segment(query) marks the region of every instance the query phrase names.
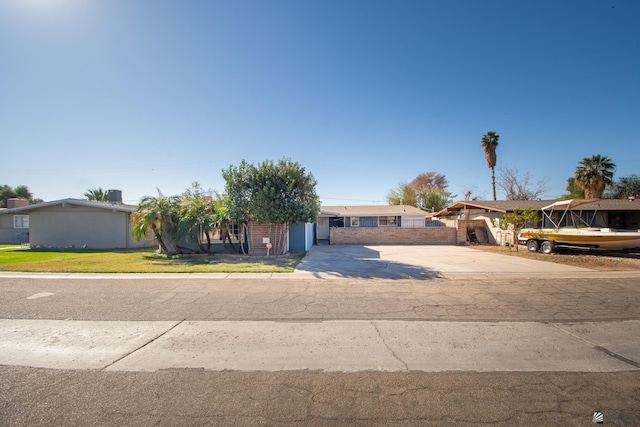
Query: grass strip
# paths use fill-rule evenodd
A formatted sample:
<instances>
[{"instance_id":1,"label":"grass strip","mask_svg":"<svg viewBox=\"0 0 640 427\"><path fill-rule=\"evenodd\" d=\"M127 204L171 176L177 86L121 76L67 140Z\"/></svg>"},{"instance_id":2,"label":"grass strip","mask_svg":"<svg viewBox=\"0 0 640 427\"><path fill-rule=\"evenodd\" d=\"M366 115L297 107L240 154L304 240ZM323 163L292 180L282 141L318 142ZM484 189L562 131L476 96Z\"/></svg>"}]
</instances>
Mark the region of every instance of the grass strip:
<instances>
[{"instance_id":1,"label":"grass strip","mask_svg":"<svg viewBox=\"0 0 640 427\"><path fill-rule=\"evenodd\" d=\"M170 256L159 254L152 248L117 250L53 249L31 249L18 246L4 247L0 251L0 271L43 272L84 273L248 273L291 273L304 256L304 253L293 254L286 256L259 257L239 256L224 254L214 254L206 256Z\"/></svg>"}]
</instances>

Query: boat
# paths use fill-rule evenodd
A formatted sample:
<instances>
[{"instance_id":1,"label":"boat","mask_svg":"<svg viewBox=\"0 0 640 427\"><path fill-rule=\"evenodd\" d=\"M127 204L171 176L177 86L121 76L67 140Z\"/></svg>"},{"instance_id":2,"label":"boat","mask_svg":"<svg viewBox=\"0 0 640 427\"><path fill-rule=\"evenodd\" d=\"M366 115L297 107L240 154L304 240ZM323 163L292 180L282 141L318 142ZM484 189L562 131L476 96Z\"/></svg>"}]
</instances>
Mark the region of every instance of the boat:
<instances>
[{"instance_id":1,"label":"boat","mask_svg":"<svg viewBox=\"0 0 640 427\"><path fill-rule=\"evenodd\" d=\"M543 216L541 228L523 228L518 234L518 242L525 245L529 251L534 252L553 253L557 247L571 247L606 250L627 250L640 248L640 230L620 230L604 227L598 227L593 225L597 210L593 214L590 220L583 218L582 210L575 208L588 203L598 202L598 199L573 199L556 202L542 209ZM551 225L545 227L546 223Z\"/></svg>"}]
</instances>

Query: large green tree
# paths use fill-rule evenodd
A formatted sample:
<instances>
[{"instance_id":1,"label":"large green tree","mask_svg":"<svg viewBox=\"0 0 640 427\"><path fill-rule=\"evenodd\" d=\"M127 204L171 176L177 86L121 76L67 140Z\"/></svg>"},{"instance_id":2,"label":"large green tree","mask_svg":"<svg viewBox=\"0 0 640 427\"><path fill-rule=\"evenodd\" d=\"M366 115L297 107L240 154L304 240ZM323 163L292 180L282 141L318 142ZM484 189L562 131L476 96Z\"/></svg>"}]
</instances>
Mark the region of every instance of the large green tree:
<instances>
[{"instance_id":1,"label":"large green tree","mask_svg":"<svg viewBox=\"0 0 640 427\"><path fill-rule=\"evenodd\" d=\"M418 199L418 195L415 187L411 183L405 182L399 182L396 188L392 189L387 193L386 200L389 205L405 205L417 207L420 205L420 201Z\"/></svg>"},{"instance_id":2,"label":"large green tree","mask_svg":"<svg viewBox=\"0 0 640 427\"><path fill-rule=\"evenodd\" d=\"M487 167L491 169L492 173L492 181L493 201L497 200L496 194L495 171L495 167L497 162L497 158L496 149L498 145L499 137L494 131L489 131L485 136L484 134L481 140L481 145L484 151L485 158L487 165Z\"/></svg>"},{"instance_id":3,"label":"large green tree","mask_svg":"<svg viewBox=\"0 0 640 427\"><path fill-rule=\"evenodd\" d=\"M562 199L568 200L571 199L580 199L585 198L585 194L583 189L576 182L575 177L571 177L567 179L567 184L566 189L567 193L562 196Z\"/></svg>"},{"instance_id":4,"label":"large green tree","mask_svg":"<svg viewBox=\"0 0 640 427\"><path fill-rule=\"evenodd\" d=\"M281 254L285 252L286 235L289 223L308 222L315 222L319 209L319 198L316 193L315 188L317 182L311 173L307 173L299 164L288 159L283 159L275 163L271 161L265 161L257 165L250 164L243 160L239 166L231 166L222 172L225 183L225 196L226 212L232 222L245 223L252 221L273 225L276 229L277 240L273 244L274 253Z\"/></svg>"},{"instance_id":5,"label":"large green tree","mask_svg":"<svg viewBox=\"0 0 640 427\"><path fill-rule=\"evenodd\" d=\"M617 199L637 198L640 197L640 177L634 174L627 176L618 178L613 184L609 186L603 195L604 198Z\"/></svg>"},{"instance_id":6,"label":"large green tree","mask_svg":"<svg viewBox=\"0 0 640 427\"><path fill-rule=\"evenodd\" d=\"M598 154L582 159L574 173L575 182L584 190L585 198L601 198L606 186L613 183L613 176L616 166L609 157Z\"/></svg>"},{"instance_id":7,"label":"large green tree","mask_svg":"<svg viewBox=\"0 0 640 427\"><path fill-rule=\"evenodd\" d=\"M417 207L429 212L438 211L445 207L450 202L452 195L447 190L448 183L445 175L431 171L421 173L409 183L407 182L400 182L396 188L390 190L387 194L386 198L389 205L407 205Z\"/></svg>"}]
</instances>

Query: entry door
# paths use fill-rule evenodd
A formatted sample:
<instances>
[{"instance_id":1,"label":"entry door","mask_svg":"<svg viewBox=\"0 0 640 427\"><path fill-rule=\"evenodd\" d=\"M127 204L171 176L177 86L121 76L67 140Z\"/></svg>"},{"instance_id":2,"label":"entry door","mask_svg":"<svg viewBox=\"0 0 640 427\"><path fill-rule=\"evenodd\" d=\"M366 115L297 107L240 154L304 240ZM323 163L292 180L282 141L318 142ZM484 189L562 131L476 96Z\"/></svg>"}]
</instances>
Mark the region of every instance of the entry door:
<instances>
[{"instance_id":1,"label":"entry door","mask_svg":"<svg viewBox=\"0 0 640 427\"><path fill-rule=\"evenodd\" d=\"M327 217L319 217L318 219L317 230L317 239L320 240L328 240L329 238L329 218Z\"/></svg>"}]
</instances>

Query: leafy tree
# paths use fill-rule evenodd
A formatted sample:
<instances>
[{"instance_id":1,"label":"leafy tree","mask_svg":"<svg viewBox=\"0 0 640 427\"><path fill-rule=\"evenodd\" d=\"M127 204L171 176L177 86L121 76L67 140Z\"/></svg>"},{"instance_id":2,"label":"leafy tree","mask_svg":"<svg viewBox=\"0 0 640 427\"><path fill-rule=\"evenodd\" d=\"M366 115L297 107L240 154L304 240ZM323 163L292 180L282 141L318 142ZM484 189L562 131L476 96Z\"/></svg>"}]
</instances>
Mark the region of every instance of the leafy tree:
<instances>
[{"instance_id":1,"label":"leafy tree","mask_svg":"<svg viewBox=\"0 0 640 427\"><path fill-rule=\"evenodd\" d=\"M83 195L87 200L94 201L101 201L105 202L109 200L109 194L108 190L104 190L100 187L96 188L95 188L87 190Z\"/></svg>"},{"instance_id":2,"label":"leafy tree","mask_svg":"<svg viewBox=\"0 0 640 427\"><path fill-rule=\"evenodd\" d=\"M567 194L563 195L562 199L566 200L573 199L578 199L585 198L585 194L583 189L577 184L574 177L567 178L567 186L566 188Z\"/></svg>"},{"instance_id":3,"label":"leafy tree","mask_svg":"<svg viewBox=\"0 0 640 427\"><path fill-rule=\"evenodd\" d=\"M640 177L634 174L625 177L621 177L615 182L604 192L603 197L613 199L625 199L631 197L636 198L640 197Z\"/></svg>"},{"instance_id":4,"label":"leafy tree","mask_svg":"<svg viewBox=\"0 0 640 427\"><path fill-rule=\"evenodd\" d=\"M400 182L396 188L389 191L386 197L387 201L389 205L406 205L418 207L420 203L418 199L418 195L416 189L412 184L405 182Z\"/></svg>"},{"instance_id":5,"label":"leafy tree","mask_svg":"<svg viewBox=\"0 0 640 427\"><path fill-rule=\"evenodd\" d=\"M541 195L546 191L546 180L540 180L534 185L532 182L531 174L527 171L524 175L520 175L516 167L504 166L500 168L498 180L499 187L502 188L505 193L506 200L539 200Z\"/></svg>"},{"instance_id":6,"label":"leafy tree","mask_svg":"<svg viewBox=\"0 0 640 427\"><path fill-rule=\"evenodd\" d=\"M609 157L598 154L583 159L579 164L575 171L574 176L576 183L584 190L586 198L601 198L606 185L613 183L613 176L616 166Z\"/></svg>"},{"instance_id":7,"label":"leafy tree","mask_svg":"<svg viewBox=\"0 0 640 427\"><path fill-rule=\"evenodd\" d=\"M439 211L449 203L452 196L447 190L448 184L445 175L434 172L424 172L419 175L410 183L404 182L400 182L396 188L389 191L386 198L389 205L400 205L402 204L416 207L428 211Z\"/></svg>"},{"instance_id":8,"label":"leafy tree","mask_svg":"<svg viewBox=\"0 0 640 427\"><path fill-rule=\"evenodd\" d=\"M411 183L412 186L417 189L424 188L437 188L442 190L446 190L448 186L447 180L444 174L437 173L432 171L424 172L418 175Z\"/></svg>"},{"instance_id":9,"label":"leafy tree","mask_svg":"<svg viewBox=\"0 0 640 427\"><path fill-rule=\"evenodd\" d=\"M257 165L245 163L244 159L238 167L231 166L222 173L225 180L225 201L227 213L231 222L245 223L253 221L275 225L278 238L273 242L275 254L283 254L285 250L286 235L289 223L306 222L315 222L319 209L319 198L315 191L316 182L315 178L296 162L283 158L276 163L272 161L265 161Z\"/></svg>"},{"instance_id":10,"label":"leafy tree","mask_svg":"<svg viewBox=\"0 0 640 427\"><path fill-rule=\"evenodd\" d=\"M426 211L437 212L445 208L451 201L451 193L437 187L433 187L429 188L423 188L418 191L418 196L421 202L420 208Z\"/></svg>"},{"instance_id":11,"label":"leafy tree","mask_svg":"<svg viewBox=\"0 0 640 427\"><path fill-rule=\"evenodd\" d=\"M181 196L182 199L190 199L207 198L212 199L216 194L213 190L209 189L207 190L203 189L200 183L194 180L189 188L185 189Z\"/></svg>"},{"instance_id":12,"label":"leafy tree","mask_svg":"<svg viewBox=\"0 0 640 427\"><path fill-rule=\"evenodd\" d=\"M13 188L5 184L5 185L0 186L0 207L5 208L7 207L7 199L12 198L19 198L27 200L30 204L34 204L43 202L43 200L39 198L34 198L32 193L29 190L27 186L21 185L17 186Z\"/></svg>"},{"instance_id":13,"label":"leafy tree","mask_svg":"<svg viewBox=\"0 0 640 427\"><path fill-rule=\"evenodd\" d=\"M511 212L506 213L503 218L499 223L500 227L505 230L509 228L513 229L515 237L525 226L535 226L539 220L538 211L528 208L523 210L515 209ZM518 251L518 246L516 241L516 251Z\"/></svg>"},{"instance_id":14,"label":"leafy tree","mask_svg":"<svg viewBox=\"0 0 640 427\"><path fill-rule=\"evenodd\" d=\"M499 136L493 131L489 131L485 136L484 134L481 140L481 145L483 149L487 165L492 171L492 179L493 201L497 200L496 195L495 168L497 160L496 149L498 145Z\"/></svg>"}]
</instances>

